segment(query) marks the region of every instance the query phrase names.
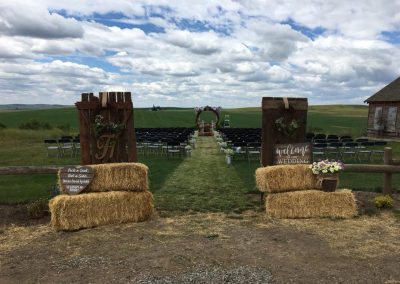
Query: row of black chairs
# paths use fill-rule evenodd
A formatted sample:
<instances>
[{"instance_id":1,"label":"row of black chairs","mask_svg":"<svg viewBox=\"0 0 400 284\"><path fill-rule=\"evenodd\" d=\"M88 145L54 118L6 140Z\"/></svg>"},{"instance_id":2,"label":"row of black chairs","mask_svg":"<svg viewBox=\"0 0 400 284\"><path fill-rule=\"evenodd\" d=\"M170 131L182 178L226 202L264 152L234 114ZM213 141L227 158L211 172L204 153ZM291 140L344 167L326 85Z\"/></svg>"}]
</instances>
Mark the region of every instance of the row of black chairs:
<instances>
[{"instance_id":1,"label":"row of black chairs","mask_svg":"<svg viewBox=\"0 0 400 284\"><path fill-rule=\"evenodd\" d=\"M194 133L194 128L176 127L172 127L168 128L137 128L136 130L137 150L138 154L147 155L151 155L171 157L174 156L180 156L180 157L185 155L185 149Z\"/></svg>"},{"instance_id":2,"label":"row of black chairs","mask_svg":"<svg viewBox=\"0 0 400 284\"><path fill-rule=\"evenodd\" d=\"M376 160L383 160L384 148L388 143L385 141L362 141L360 142L340 142L318 143L314 143L312 148L313 150L313 160L324 159L338 159L342 160L346 162L350 161L359 161L357 162Z\"/></svg>"},{"instance_id":3,"label":"row of black chairs","mask_svg":"<svg viewBox=\"0 0 400 284\"><path fill-rule=\"evenodd\" d=\"M329 134L319 133L315 134L311 132L307 132L309 133L306 133L306 139L309 141L318 140L316 139L333 140L339 140L353 138L349 135L341 135L341 136L334 134Z\"/></svg>"},{"instance_id":4,"label":"row of black chairs","mask_svg":"<svg viewBox=\"0 0 400 284\"><path fill-rule=\"evenodd\" d=\"M79 155L80 151L80 141L79 137L65 137L65 136L58 139L46 139L44 140L44 144L46 149L47 157L51 157L54 153L57 157L64 157L68 155L71 157Z\"/></svg>"},{"instance_id":5,"label":"row of black chairs","mask_svg":"<svg viewBox=\"0 0 400 284\"><path fill-rule=\"evenodd\" d=\"M234 144L239 146L242 143L248 144L247 143L261 142L261 132L262 134L261 128L221 128L223 129L219 129L220 134L224 141Z\"/></svg>"}]
</instances>

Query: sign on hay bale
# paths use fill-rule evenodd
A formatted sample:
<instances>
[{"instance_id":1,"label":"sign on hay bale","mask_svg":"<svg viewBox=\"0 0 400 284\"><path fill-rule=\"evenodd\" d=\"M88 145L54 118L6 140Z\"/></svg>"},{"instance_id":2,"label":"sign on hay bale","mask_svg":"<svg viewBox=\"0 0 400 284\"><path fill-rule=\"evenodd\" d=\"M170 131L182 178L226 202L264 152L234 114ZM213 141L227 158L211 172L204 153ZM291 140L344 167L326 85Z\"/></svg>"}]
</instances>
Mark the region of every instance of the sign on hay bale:
<instances>
[{"instance_id":1,"label":"sign on hay bale","mask_svg":"<svg viewBox=\"0 0 400 284\"><path fill-rule=\"evenodd\" d=\"M312 162L311 143L293 143L291 144L279 144L275 145L275 165L288 164L311 164Z\"/></svg>"},{"instance_id":2,"label":"sign on hay bale","mask_svg":"<svg viewBox=\"0 0 400 284\"><path fill-rule=\"evenodd\" d=\"M70 167L65 167L60 170L60 176L59 178L61 185L66 193L72 195L78 194L84 190L92 181L94 176L94 172L92 168L84 166L78 167L68 166Z\"/></svg>"}]
</instances>

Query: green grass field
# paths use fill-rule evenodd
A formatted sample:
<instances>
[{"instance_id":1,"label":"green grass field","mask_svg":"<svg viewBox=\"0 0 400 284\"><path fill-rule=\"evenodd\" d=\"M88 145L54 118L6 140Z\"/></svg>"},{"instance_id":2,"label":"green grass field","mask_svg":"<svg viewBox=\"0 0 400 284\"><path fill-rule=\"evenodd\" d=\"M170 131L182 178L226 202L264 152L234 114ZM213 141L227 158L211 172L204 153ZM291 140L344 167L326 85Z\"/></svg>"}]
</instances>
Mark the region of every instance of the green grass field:
<instances>
[{"instance_id":1,"label":"green grass field","mask_svg":"<svg viewBox=\"0 0 400 284\"><path fill-rule=\"evenodd\" d=\"M0 129L0 166L45 165L56 165L79 164L79 158L47 158L42 139L60 137L61 135L77 133L77 111L73 108L65 108L63 109L35 110L0 112L0 123L6 125L7 129ZM342 135L348 134L356 137L364 134L366 128L367 106L339 106L310 106L308 114L308 129L320 132ZM56 179L54 175L32 175L28 176L0 176L0 203L13 203L28 202L41 197L48 197ZM191 109L172 108L156 112L152 112L147 109L135 109L135 127L164 127L179 126L190 127L194 126L195 112ZM169 160L162 158L144 157L138 159L149 166L151 189L155 194L164 194L160 190L163 184L170 174L181 164L182 160ZM342 173L340 182L340 186L360 190L379 191L382 186L382 174L358 174ZM231 121L231 127L261 127L261 108L245 108L243 109L229 109L223 110L221 117L228 113ZM246 186L248 191L256 192L254 180L254 171L258 166L258 162L234 161L233 168ZM55 128L49 130L21 130L17 127L22 123L27 122L32 119L44 123L48 123ZM393 142L389 145L393 147L395 155L400 158L400 144ZM206 121L211 121L214 117L213 113L207 112L200 117ZM55 127L68 124L73 128L67 133ZM394 175L394 185L398 190L400 187L400 176Z\"/></svg>"},{"instance_id":2,"label":"green grass field","mask_svg":"<svg viewBox=\"0 0 400 284\"><path fill-rule=\"evenodd\" d=\"M367 106L356 106L339 105L335 106L310 106L308 116L308 126L309 130L318 130L341 135L349 134L355 136L359 136L365 133L366 129L366 118L368 110ZM75 108L64 108L60 109L34 110L24 110L4 112L0 112L0 122L10 128L17 128L20 124L34 119L42 123L48 123L54 127L61 125L70 125L73 131L77 132L78 126L78 115ZM174 127L178 126L187 127L193 127L195 122L195 114L193 109L168 108L164 110L154 112L147 109L135 109L134 113L135 127ZM260 108L245 108L241 109L224 109L221 114L221 120L225 115L229 115L231 123L231 127L261 127L261 118L262 114ZM200 118L206 121L215 120L215 115L211 112L205 112L201 114Z\"/></svg>"}]
</instances>

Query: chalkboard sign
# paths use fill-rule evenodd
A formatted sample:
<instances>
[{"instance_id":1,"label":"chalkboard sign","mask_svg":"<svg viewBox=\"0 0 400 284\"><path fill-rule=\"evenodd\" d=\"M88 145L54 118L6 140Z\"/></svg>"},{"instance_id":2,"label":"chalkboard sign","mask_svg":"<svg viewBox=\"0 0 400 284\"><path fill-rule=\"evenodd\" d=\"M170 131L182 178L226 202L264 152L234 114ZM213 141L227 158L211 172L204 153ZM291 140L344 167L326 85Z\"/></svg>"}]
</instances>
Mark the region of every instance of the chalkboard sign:
<instances>
[{"instance_id":1,"label":"chalkboard sign","mask_svg":"<svg viewBox=\"0 0 400 284\"><path fill-rule=\"evenodd\" d=\"M293 143L291 144L279 144L275 145L275 165L290 164L312 164L312 148L310 143Z\"/></svg>"},{"instance_id":2,"label":"chalkboard sign","mask_svg":"<svg viewBox=\"0 0 400 284\"><path fill-rule=\"evenodd\" d=\"M60 181L63 186L65 192L71 195L78 194L84 190L91 182L93 178L94 174L93 169L85 166L79 167L65 167L61 169L60 174Z\"/></svg>"}]
</instances>

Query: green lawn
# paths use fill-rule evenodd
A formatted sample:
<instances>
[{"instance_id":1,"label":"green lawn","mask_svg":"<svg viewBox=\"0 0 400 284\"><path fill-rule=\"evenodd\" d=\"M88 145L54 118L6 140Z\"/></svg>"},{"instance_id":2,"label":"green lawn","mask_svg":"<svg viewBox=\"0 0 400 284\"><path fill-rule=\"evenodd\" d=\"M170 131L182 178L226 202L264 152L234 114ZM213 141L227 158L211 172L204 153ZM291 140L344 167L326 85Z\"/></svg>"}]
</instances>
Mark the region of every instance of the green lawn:
<instances>
[{"instance_id":1,"label":"green lawn","mask_svg":"<svg viewBox=\"0 0 400 284\"><path fill-rule=\"evenodd\" d=\"M366 118L368 110L367 106L356 106L339 105L335 106L310 106L308 114L308 124L309 128L319 128L332 133L344 134L351 133L356 136L364 132L366 128ZM8 112L0 112L0 122L10 128L17 128L20 124L34 119L42 123L48 123L54 127L59 125L68 124L77 132L78 126L77 122L78 116L76 108L63 108L59 109L37 110L24 110ZM134 110L134 115L135 127L173 127L177 126L188 127L193 127L195 123L195 112L191 109L170 108L160 111L151 111L139 108ZM229 115L231 123L231 127L261 127L261 119L262 115L261 108L243 108L239 109L223 109L221 113L221 121L225 115ZM211 112L205 112L201 114L200 119L207 121L215 120L215 115Z\"/></svg>"},{"instance_id":2,"label":"green lawn","mask_svg":"<svg viewBox=\"0 0 400 284\"><path fill-rule=\"evenodd\" d=\"M248 193L248 188L235 169L235 168L226 165L225 158L218 148L214 137L199 137L191 158L186 158L170 175L160 189L155 191L155 201L157 209L169 211L191 211L204 212L208 211L235 212L239 213L247 209L256 209L259 203L253 199Z\"/></svg>"},{"instance_id":3,"label":"green lawn","mask_svg":"<svg viewBox=\"0 0 400 284\"><path fill-rule=\"evenodd\" d=\"M0 112L0 123L4 124L9 128L0 130L0 166L45 165L56 165L79 164L79 158L47 158L42 139L63 136L63 134L77 134L77 114L75 108L64 108L66 109L33 110L6 112ZM350 134L355 137L364 134L366 127L367 106L310 106L308 114L308 129L339 135ZM25 202L49 195L50 189L55 183L55 175L33 175L31 176L0 176L0 203L6 203ZM193 109L170 109L154 112L144 109L135 109L135 127L158 127L181 126L190 127L194 125L195 115ZM161 191L167 179L182 162L181 160L167 160L163 158L147 157L140 157L140 161L148 165L150 169L151 190L155 193ZM341 175L340 186L356 189L373 191L378 190L382 187L382 174L354 174L346 173ZM261 127L261 108L245 108L243 109L224 109L221 116L223 118L225 114L229 114L232 127ZM235 161L232 167L236 172L241 181L247 186L247 190L256 192L254 181L254 172L258 165L254 162L250 163L246 161ZM33 131L16 129L21 123L28 121L33 118L44 123L48 123L55 127L62 124L70 124L73 129L68 133L58 129ZM396 157L400 159L400 143L390 143ZM208 121L215 118L213 113L205 112L200 118ZM400 189L400 175L394 175L394 187Z\"/></svg>"}]
</instances>

